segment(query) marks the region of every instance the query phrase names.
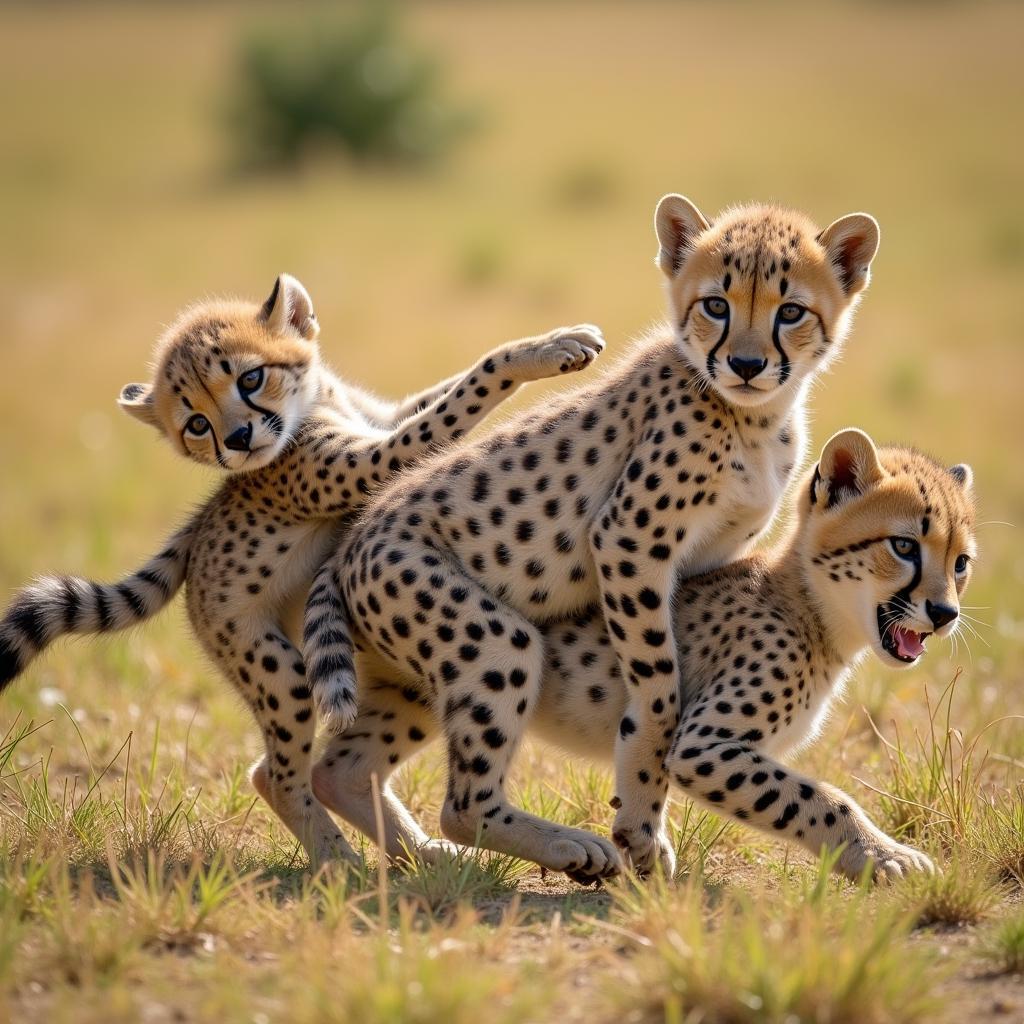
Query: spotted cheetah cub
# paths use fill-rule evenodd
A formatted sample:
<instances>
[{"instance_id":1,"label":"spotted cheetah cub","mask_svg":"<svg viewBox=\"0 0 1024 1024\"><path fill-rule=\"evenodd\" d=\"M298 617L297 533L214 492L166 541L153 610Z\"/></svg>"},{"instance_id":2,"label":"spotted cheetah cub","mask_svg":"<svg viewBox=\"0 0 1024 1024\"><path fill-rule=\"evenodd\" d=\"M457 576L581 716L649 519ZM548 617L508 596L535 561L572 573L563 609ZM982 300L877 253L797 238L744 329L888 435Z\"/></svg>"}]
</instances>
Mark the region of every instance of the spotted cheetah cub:
<instances>
[{"instance_id":1,"label":"spotted cheetah cub","mask_svg":"<svg viewBox=\"0 0 1024 1024\"><path fill-rule=\"evenodd\" d=\"M343 729L355 714L355 678L349 660L332 656L320 661L308 678L298 649L296 624L315 572L337 542L345 519L359 509L377 486L418 458L459 437L525 382L585 368L604 347L596 327L565 329L497 348L467 371L396 404L383 401L342 381L320 362L316 342L319 328L308 293L297 280L282 274L265 303L211 302L186 310L158 344L153 383L127 385L119 403L129 414L157 428L182 455L233 474L152 559L121 583L106 585L71 577L44 578L19 593L0 625L0 691L39 653L62 634L108 632L138 624L162 609L185 583L189 618L201 645L251 708L265 739L266 756L253 770L253 783L315 861L354 854L310 789L311 753L315 729L314 698L328 724Z\"/></svg>"},{"instance_id":2,"label":"spotted cheetah cub","mask_svg":"<svg viewBox=\"0 0 1024 1024\"><path fill-rule=\"evenodd\" d=\"M340 589L364 648L394 671L415 679L444 721L450 777L441 826L449 839L483 846L583 876L604 876L620 870L619 845L639 872L674 864L663 822L668 780L662 766L677 725L681 684L670 597L677 579L735 560L766 527L805 449L804 403L808 385L839 347L877 247L878 225L865 214L851 214L821 232L799 213L766 206L736 207L711 223L686 199L672 194L657 207L658 262L667 280L670 323L639 345L603 380L403 477L372 502L333 566L318 580L320 597ZM505 774L539 699L545 654L542 624L580 611L600 600L628 693L627 721L616 742L616 845L582 830L564 829L514 808L505 794ZM340 635L325 615L322 630L311 629L305 652L311 662Z\"/></svg>"},{"instance_id":3,"label":"spotted cheetah cub","mask_svg":"<svg viewBox=\"0 0 1024 1024\"><path fill-rule=\"evenodd\" d=\"M788 539L772 550L683 583L676 589L674 623L682 675L682 717L664 765L672 780L688 794L709 804L717 811L800 843L814 853L844 845L836 867L856 879L871 860L876 875L892 878L917 870L933 870L928 857L887 837L846 794L777 763L776 756L811 742L818 734L831 702L858 661L870 651L888 666L904 668L919 660L929 636L945 637L954 631L976 552L972 475L967 465L946 468L915 450L893 446L877 450L868 435L850 428L834 436L797 493L796 520ZM596 687L593 680L616 669L599 614L549 636L549 668L536 717L538 733L573 749L610 749L615 735L632 729L623 686Z\"/></svg>"},{"instance_id":4,"label":"spotted cheetah cub","mask_svg":"<svg viewBox=\"0 0 1024 1024\"><path fill-rule=\"evenodd\" d=\"M844 844L837 867L857 878L869 860L882 878L931 867L928 857L886 837L845 793L786 768L775 758L814 739L850 671L869 650L888 666L905 667L918 661L930 633L942 637L953 632L975 555L974 512L970 468L960 465L947 469L916 451L895 446L877 450L866 434L849 428L832 438L796 493L795 513L789 536L772 549L680 583L675 590L673 622L682 681L679 697L682 715L666 759L668 776L687 794L736 819L798 841L814 853ZM569 752L603 760L611 756L617 736L632 734L629 698L600 609L593 608L576 618L543 627L546 655L542 688L529 726L532 733ZM420 690L413 676L405 683L386 671L366 673L359 715L349 734L336 738L326 756L333 767L334 802L348 820L375 837L371 780L375 774L383 786L399 764L441 733L429 690ZM389 813L388 852L395 856L426 838L387 788ZM480 692L469 711L481 724L494 728L490 694Z\"/></svg>"}]
</instances>

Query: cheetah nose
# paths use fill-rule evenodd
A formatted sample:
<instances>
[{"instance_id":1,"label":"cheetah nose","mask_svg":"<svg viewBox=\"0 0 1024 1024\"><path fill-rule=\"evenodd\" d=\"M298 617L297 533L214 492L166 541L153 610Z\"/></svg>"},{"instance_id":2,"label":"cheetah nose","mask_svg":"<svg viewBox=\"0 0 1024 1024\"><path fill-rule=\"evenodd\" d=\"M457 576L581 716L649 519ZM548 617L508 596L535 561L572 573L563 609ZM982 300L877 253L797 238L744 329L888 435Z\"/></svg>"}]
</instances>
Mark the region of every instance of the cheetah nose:
<instances>
[{"instance_id":1,"label":"cheetah nose","mask_svg":"<svg viewBox=\"0 0 1024 1024\"><path fill-rule=\"evenodd\" d=\"M957 608L943 604L933 604L930 600L926 600L926 613L937 630L956 619L959 613Z\"/></svg>"},{"instance_id":2,"label":"cheetah nose","mask_svg":"<svg viewBox=\"0 0 1024 1024\"><path fill-rule=\"evenodd\" d=\"M748 382L761 373L768 365L768 359L735 357L730 356L727 361L729 366L737 376Z\"/></svg>"},{"instance_id":3,"label":"cheetah nose","mask_svg":"<svg viewBox=\"0 0 1024 1024\"><path fill-rule=\"evenodd\" d=\"M224 439L224 444L229 450L244 452L249 451L253 430L252 424L248 423L245 427L240 427Z\"/></svg>"}]
</instances>

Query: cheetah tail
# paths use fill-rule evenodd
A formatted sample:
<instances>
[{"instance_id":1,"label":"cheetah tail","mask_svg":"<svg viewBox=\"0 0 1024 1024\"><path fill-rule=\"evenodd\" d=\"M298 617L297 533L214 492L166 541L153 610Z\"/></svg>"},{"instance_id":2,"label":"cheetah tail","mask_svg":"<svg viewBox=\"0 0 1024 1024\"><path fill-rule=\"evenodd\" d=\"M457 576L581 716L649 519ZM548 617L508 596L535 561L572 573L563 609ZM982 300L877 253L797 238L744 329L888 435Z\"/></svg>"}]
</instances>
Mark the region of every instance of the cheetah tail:
<instances>
[{"instance_id":1,"label":"cheetah tail","mask_svg":"<svg viewBox=\"0 0 1024 1024\"><path fill-rule=\"evenodd\" d=\"M132 626L154 615L170 602L184 581L198 517L194 518L171 537L160 552L133 574L115 584L104 584L70 576L44 576L18 592L0 622L0 693L19 676L33 659L59 637L68 634L87 634L111 632Z\"/></svg>"},{"instance_id":2,"label":"cheetah tail","mask_svg":"<svg viewBox=\"0 0 1024 1024\"><path fill-rule=\"evenodd\" d=\"M350 632L348 614L341 592L338 572L333 558L323 566L314 579L305 608L303 643L308 679L321 721L330 732L340 733L350 725L356 714L356 679L354 667L354 648Z\"/></svg>"}]
</instances>

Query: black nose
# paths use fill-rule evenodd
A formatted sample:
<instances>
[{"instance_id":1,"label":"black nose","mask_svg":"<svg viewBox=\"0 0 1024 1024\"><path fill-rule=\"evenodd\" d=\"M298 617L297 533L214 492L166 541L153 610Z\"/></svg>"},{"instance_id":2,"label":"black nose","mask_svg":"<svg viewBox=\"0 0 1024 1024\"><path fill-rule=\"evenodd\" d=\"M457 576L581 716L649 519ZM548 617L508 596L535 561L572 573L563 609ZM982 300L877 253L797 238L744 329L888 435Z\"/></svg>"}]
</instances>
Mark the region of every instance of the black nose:
<instances>
[{"instance_id":1,"label":"black nose","mask_svg":"<svg viewBox=\"0 0 1024 1024\"><path fill-rule=\"evenodd\" d=\"M937 630L956 619L959 613L957 608L943 604L933 604L930 600L926 600L926 613Z\"/></svg>"},{"instance_id":2,"label":"black nose","mask_svg":"<svg viewBox=\"0 0 1024 1024\"><path fill-rule=\"evenodd\" d=\"M727 361L730 368L740 377L746 382L748 382L761 373L766 367L768 363L767 359L730 357Z\"/></svg>"},{"instance_id":3,"label":"black nose","mask_svg":"<svg viewBox=\"0 0 1024 1024\"><path fill-rule=\"evenodd\" d=\"M249 451L253 430L252 424L248 423L245 427L240 427L224 439L224 446L231 450L244 452Z\"/></svg>"}]
</instances>

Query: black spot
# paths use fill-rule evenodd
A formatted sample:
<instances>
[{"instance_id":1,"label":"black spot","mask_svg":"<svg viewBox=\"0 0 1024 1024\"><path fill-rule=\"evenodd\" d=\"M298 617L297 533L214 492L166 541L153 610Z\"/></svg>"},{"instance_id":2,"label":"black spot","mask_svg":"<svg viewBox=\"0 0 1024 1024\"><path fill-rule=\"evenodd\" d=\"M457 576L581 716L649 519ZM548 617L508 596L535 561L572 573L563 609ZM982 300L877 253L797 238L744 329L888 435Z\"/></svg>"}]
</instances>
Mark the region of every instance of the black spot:
<instances>
[{"instance_id":1,"label":"black spot","mask_svg":"<svg viewBox=\"0 0 1024 1024\"><path fill-rule=\"evenodd\" d=\"M529 634L522 630L517 628L512 634L510 639L513 646L519 649L525 649L529 647L531 640Z\"/></svg>"},{"instance_id":2,"label":"black spot","mask_svg":"<svg viewBox=\"0 0 1024 1024\"><path fill-rule=\"evenodd\" d=\"M505 685L505 678L503 674L496 670L488 670L482 677L484 683L487 688L493 691L500 691L504 689Z\"/></svg>"},{"instance_id":3,"label":"black spot","mask_svg":"<svg viewBox=\"0 0 1024 1024\"><path fill-rule=\"evenodd\" d=\"M482 736L485 744L493 749L498 749L504 745L507 741L505 734L499 728L493 727L485 730Z\"/></svg>"}]
</instances>

